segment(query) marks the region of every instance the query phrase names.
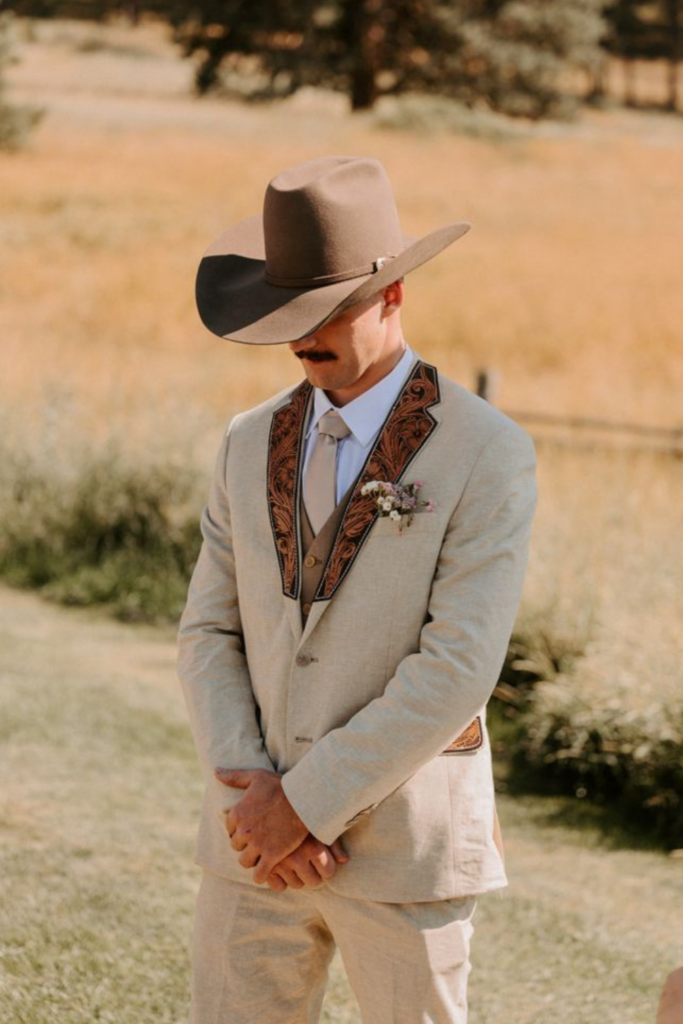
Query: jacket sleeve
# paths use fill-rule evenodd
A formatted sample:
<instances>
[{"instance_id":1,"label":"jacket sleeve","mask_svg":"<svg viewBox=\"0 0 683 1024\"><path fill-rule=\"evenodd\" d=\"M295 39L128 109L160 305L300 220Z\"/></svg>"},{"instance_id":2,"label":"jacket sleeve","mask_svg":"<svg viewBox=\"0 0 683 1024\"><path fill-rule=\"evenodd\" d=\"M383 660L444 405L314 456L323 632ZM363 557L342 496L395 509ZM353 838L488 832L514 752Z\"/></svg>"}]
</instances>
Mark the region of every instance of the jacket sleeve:
<instances>
[{"instance_id":1,"label":"jacket sleeve","mask_svg":"<svg viewBox=\"0 0 683 1024\"><path fill-rule=\"evenodd\" d=\"M483 447L451 518L442 543L418 650L401 661L382 696L367 704L343 726L323 736L283 778L284 790L296 811L315 836L329 844L361 814L375 807L448 745L470 723L489 698L497 682L518 607L526 565L530 529L535 503L535 456L532 442L524 430L511 423L499 428ZM391 739L400 735L400 745Z\"/></svg>"},{"instance_id":2,"label":"jacket sleeve","mask_svg":"<svg viewBox=\"0 0 683 1024\"><path fill-rule=\"evenodd\" d=\"M201 524L203 543L190 583L187 604L180 621L178 668L191 726L200 762L209 782L223 791L226 805L233 803L232 793L213 778L215 767L274 769L263 743L245 652L236 583L230 516L230 505L226 485L226 467L232 422L218 453L208 504L202 513Z\"/></svg>"}]
</instances>

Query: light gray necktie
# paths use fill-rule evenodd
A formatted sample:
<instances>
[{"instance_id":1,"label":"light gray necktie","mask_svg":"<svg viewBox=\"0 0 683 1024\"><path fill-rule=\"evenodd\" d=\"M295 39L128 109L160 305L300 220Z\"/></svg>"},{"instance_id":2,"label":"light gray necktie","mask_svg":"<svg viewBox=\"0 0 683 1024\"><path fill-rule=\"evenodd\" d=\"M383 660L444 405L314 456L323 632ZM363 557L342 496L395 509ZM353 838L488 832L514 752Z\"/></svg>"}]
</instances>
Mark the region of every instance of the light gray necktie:
<instances>
[{"instance_id":1,"label":"light gray necktie","mask_svg":"<svg viewBox=\"0 0 683 1024\"><path fill-rule=\"evenodd\" d=\"M338 413L332 409L318 420L318 436L306 469L304 488L304 497L306 509L313 531L317 534L336 507L336 460L338 440L348 436L351 432Z\"/></svg>"}]
</instances>

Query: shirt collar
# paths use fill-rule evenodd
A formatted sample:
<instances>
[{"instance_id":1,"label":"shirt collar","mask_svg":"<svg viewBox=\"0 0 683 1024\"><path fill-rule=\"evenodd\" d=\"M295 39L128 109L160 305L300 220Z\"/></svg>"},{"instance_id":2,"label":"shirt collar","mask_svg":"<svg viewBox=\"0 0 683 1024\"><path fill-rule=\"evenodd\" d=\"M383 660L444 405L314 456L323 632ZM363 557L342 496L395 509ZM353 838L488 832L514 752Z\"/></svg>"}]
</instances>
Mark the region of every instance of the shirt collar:
<instances>
[{"instance_id":1,"label":"shirt collar","mask_svg":"<svg viewBox=\"0 0 683 1024\"><path fill-rule=\"evenodd\" d=\"M313 410L307 433L307 437L317 424L321 416L331 410L337 411L354 436L362 446L367 446L379 431L400 391L414 357L412 350L406 346L406 351L393 369L375 385L341 408L335 407L323 390L315 388Z\"/></svg>"}]
</instances>

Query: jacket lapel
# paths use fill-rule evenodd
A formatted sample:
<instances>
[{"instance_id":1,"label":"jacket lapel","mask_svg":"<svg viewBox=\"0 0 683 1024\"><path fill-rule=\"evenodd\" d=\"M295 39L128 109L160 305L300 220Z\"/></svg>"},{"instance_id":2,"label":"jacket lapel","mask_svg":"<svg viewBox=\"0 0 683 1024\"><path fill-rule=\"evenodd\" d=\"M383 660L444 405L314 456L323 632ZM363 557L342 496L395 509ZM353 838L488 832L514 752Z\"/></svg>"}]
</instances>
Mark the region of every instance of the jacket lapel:
<instances>
[{"instance_id":1,"label":"jacket lapel","mask_svg":"<svg viewBox=\"0 0 683 1024\"><path fill-rule=\"evenodd\" d=\"M286 602L291 628L296 639L300 637L302 629L299 599L301 584L301 531L299 513L301 470L307 414L312 387L304 380L292 393L289 401L274 413L270 428L267 473L267 496L271 528L280 570L283 595L291 600Z\"/></svg>"},{"instance_id":2,"label":"jacket lapel","mask_svg":"<svg viewBox=\"0 0 683 1024\"><path fill-rule=\"evenodd\" d=\"M373 480L395 482L399 480L434 431L437 422L429 410L440 401L438 375L435 367L418 360L414 365L382 428L350 495L317 590L305 632L309 633L350 570L378 514L372 496L360 494L364 483ZM301 527L299 515L302 465L306 424L312 387L304 380L292 393L289 402L274 412L270 430L267 478L269 515L282 583L283 595L291 600L287 602L294 636L300 639L302 631L299 601L301 590Z\"/></svg>"},{"instance_id":3,"label":"jacket lapel","mask_svg":"<svg viewBox=\"0 0 683 1024\"><path fill-rule=\"evenodd\" d=\"M437 371L435 367L418 360L414 365L384 424L360 474L347 505L315 596L315 601L327 601L332 597L351 568L378 515L376 505L371 495L362 495L361 490L365 483L375 480L395 483L399 480L433 432L437 422L428 410L440 401Z\"/></svg>"}]
</instances>

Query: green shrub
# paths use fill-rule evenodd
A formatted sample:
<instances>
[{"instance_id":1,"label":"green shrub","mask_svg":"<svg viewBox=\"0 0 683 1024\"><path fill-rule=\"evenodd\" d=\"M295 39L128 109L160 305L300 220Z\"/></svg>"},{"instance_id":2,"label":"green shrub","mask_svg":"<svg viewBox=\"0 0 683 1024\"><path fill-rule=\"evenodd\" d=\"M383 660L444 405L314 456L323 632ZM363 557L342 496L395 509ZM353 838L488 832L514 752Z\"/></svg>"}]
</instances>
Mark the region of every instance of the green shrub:
<instances>
[{"instance_id":1,"label":"green shrub","mask_svg":"<svg viewBox=\"0 0 683 1024\"><path fill-rule=\"evenodd\" d=\"M182 608L200 540L194 474L172 461L136 465L109 446L96 455L83 455L70 465L25 455L3 460L2 515L0 522L0 573L13 584L40 588L48 597L73 605L107 604L119 618L144 620L175 619Z\"/></svg>"},{"instance_id":2,"label":"green shrub","mask_svg":"<svg viewBox=\"0 0 683 1024\"><path fill-rule=\"evenodd\" d=\"M510 766L522 740L526 726L526 715L530 713L534 690L538 683L554 679L563 672L569 671L574 662L583 653L580 641L574 637L555 635L538 622L523 632L515 632L511 637L500 677L489 708L489 724L495 751L501 760Z\"/></svg>"},{"instance_id":3,"label":"green shrub","mask_svg":"<svg viewBox=\"0 0 683 1024\"><path fill-rule=\"evenodd\" d=\"M523 714L517 746L512 755L512 776L519 787L572 795L589 800L608 809L611 818L618 817L632 832L656 841L669 848L683 847L683 709L655 705L647 715L625 708L595 708L574 693L570 677L543 686L529 698Z\"/></svg>"},{"instance_id":4,"label":"green shrub","mask_svg":"<svg viewBox=\"0 0 683 1024\"><path fill-rule=\"evenodd\" d=\"M672 848L683 847L683 705L670 706L665 699L630 705L617 697L605 703L597 698L591 702L576 684L587 672L588 658L580 643L566 636L555 636L540 628L536 634L513 635L491 707L490 719L493 748L503 763L506 786L515 791L574 796L604 810L604 826L617 825L622 835Z\"/></svg>"}]
</instances>

